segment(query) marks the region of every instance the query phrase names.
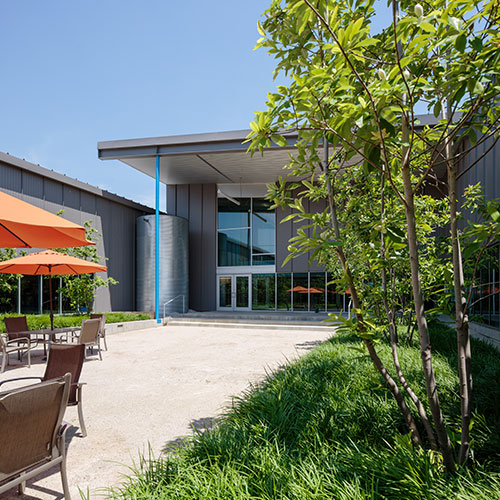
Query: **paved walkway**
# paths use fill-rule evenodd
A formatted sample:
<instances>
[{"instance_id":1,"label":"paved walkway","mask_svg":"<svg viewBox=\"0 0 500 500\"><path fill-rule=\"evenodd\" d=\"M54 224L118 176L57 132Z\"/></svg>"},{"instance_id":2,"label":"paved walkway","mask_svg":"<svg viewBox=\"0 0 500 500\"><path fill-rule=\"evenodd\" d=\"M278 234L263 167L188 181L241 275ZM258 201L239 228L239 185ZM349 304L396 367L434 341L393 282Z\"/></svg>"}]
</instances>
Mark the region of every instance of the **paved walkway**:
<instances>
[{"instance_id":1,"label":"paved walkway","mask_svg":"<svg viewBox=\"0 0 500 500\"><path fill-rule=\"evenodd\" d=\"M80 438L76 408L68 408L64 419L73 426L69 429L68 474L73 500L80 498L78 490L89 491L89 498L98 498L106 487L120 483L122 475L138 456L139 452L148 453L148 442L155 455L179 442L180 438L192 432L192 428L203 429L230 401L231 396L241 393L250 383L263 379L267 370L276 368L286 361L306 352L331 335L330 331L288 331L284 330L175 327L168 326L107 336L110 351L103 353L102 363L96 355L84 364L81 380L87 383L84 389L84 411L88 432L88 438ZM55 472L29 482L24 497L4 494L0 498L25 499L62 499L62 490L59 473ZM0 379L43 374L45 366L39 355L31 369L13 364Z\"/></svg>"}]
</instances>

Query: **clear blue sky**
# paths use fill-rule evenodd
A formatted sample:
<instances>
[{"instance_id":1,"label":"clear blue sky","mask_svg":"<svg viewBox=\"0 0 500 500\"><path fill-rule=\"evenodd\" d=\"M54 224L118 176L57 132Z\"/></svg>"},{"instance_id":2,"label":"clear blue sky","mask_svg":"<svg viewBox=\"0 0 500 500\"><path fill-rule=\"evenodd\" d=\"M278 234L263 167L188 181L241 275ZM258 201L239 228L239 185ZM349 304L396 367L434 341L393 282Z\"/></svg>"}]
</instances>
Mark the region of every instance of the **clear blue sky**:
<instances>
[{"instance_id":1,"label":"clear blue sky","mask_svg":"<svg viewBox=\"0 0 500 500\"><path fill-rule=\"evenodd\" d=\"M270 5L270 0L194 0L177 2L172 0L86 0L77 2L65 0L5 0L0 3L2 26L0 33L1 94L0 150L151 206L154 198L154 181L120 162L98 160L96 145L99 140L120 139L230 130L247 128L255 110L263 108L267 93L277 84L271 80L275 62L264 50L252 51L258 36L256 25L261 13Z\"/></svg>"}]
</instances>

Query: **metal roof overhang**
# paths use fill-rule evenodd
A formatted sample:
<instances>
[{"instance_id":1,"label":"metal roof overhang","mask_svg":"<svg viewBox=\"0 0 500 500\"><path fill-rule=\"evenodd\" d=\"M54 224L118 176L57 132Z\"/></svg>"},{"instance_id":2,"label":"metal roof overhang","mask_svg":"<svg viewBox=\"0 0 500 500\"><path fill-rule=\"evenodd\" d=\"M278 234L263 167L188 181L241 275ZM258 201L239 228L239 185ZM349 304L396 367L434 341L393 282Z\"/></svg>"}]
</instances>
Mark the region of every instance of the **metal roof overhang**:
<instances>
[{"instance_id":1,"label":"metal roof overhang","mask_svg":"<svg viewBox=\"0 0 500 500\"><path fill-rule=\"evenodd\" d=\"M185 135L151 138L98 142L98 157L103 160L116 159L154 178L156 166L156 156L160 156L160 181L166 184L217 183L268 183L276 181L280 176L287 177L283 168L289 161L289 154L295 150L294 145L297 138L296 133L289 133L285 135L290 146L280 147L274 144L264 150L264 154L255 153L253 157L247 153L248 143L243 143L251 130L241 130L228 132Z\"/></svg>"}]
</instances>

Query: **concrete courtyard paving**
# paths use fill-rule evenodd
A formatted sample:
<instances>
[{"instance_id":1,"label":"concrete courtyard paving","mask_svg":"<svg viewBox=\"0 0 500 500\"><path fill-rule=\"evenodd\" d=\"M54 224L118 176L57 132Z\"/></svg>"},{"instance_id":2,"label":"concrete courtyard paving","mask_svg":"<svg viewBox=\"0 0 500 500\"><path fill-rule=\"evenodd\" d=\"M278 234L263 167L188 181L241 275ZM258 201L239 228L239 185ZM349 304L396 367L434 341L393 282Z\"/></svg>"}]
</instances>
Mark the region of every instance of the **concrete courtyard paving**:
<instances>
[{"instance_id":1,"label":"concrete courtyard paving","mask_svg":"<svg viewBox=\"0 0 500 500\"><path fill-rule=\"evenodd\" d=\"M76 408L67 408L64 420L73 425L69 430L68 475L73 500L80 498L79 490L88 492L88 498L99 498L107 487L119 484L130 465L137 459L139 452L147 453L149 445L156 456L196 428L201 430L229 404L232 396L240 394L252 383L261 380L267 372L307 352L332 334L331 330L284 330L259 328L236 329L205 327L168 326L108 335L109 352L104 351L102 363L96 355L89 358L84 365L80 380L87 383L84 389L84 411L88 434L85 439L80 436ZM3 499L63 499L60 475L56 470L28 483L25 496L17 496L15 491L0 496ZM43 374L45 366L39 355L30 369L13 363L0 379Z\"/></svg>"}]
</instances>

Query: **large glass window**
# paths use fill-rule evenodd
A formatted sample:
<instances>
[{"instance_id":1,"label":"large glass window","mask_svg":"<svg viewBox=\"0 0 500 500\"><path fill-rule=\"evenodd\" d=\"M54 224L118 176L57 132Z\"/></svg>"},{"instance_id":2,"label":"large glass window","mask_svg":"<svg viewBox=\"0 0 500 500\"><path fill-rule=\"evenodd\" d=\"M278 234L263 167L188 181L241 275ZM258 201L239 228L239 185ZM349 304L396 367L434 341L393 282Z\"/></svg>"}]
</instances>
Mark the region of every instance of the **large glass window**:
<instances>
[{"instance_id":1,"label":"large glass window","mask_svg":"<svg viewBox=\"0 0 500 500\"><path fill-rule=\"evenodd\" d=\"M218 231L218 260L219 266L246 266L250 265L250 229L232 229L232 230Z\"/></svg>"},{"instance_id":2,"label":"large glass window","mask_svg":"<svg viewBox=\"0 0 500 500\"><path fill-rule=\"evenodd\" d=\"M239 205L225 198L218 198L218 266L252 266L275 265L275 212L269 210L270 202L257 198L238 198Z\"/></svg>"},{"instance_id":3,"label":"large glass window","mask_svg":"<svg viewBox=\"0 0 500 500\"><path fill-rule=\"evenodd\" d=\"M253 265L274 265L275 261L275 215L274 211L270 211L271 202L261 199L252 199L252 243Z\"/></svg>"},{"instance_id":4,"label":"large glass window","mask_svg":"<svg viewBox=\"0 0 500 500\"><path fill-rule=\"evenodd\" d=\"M327 311L340 311L343 309L344 295L338 291L336 285L331 282L333 278L331 274L327 272Z\"/></svg>"},{"instance_id":5,"label":"large glass window","mask_svg":"<svg viewBox=\"0 0 500 500\"><path fill-rule=\"evenodd\" d=\"M43 276L43 313L50 313L50 285L49 280L52 279L52 301L54 315L59 312L59 295L58 291L60 287L60 279L55 277L49 278L49 276Z\"/></svg>"},{"instance_id":6,"label":"large glass window","mask_svg":"<svg viewBox=\"0 0 500 500\"><path fill-rule=\"evenodd\" d=\"M277 273L277 285L276 289L277 297L277 310L291 310L291 294L292 296L291 287L291 273Z\"/></svg>"},{"instance_id":7,"label":"large glass window","mask_svg":"<svg viewBox=\"0 0 500 500\"><path fill-rule=\"evenodd\" d=\"M320 273L310 273L310 285L309 289L310 297L310 311L321 312L325 312L325 273L324 272Z\"/></svg>"},{"instance_id":8,"label":"large glass window","mask_svg":"<svg viewBox=\"0 0 500 500\"><path fill-rule=\"evenodd\" d=\"M275 309L275 274L252 274L252 309L256 310Z\"/></svg>"},{"instance_id":9,"label":"large glass window","mask_svg":"<svg viewBox=\"0 0 500 500\"><path fill-rule=\"evenodd\" d=\"M37 314L39 311L39 276L33 276L27 275L22 277L21 282L21 313L26 314Z\"/></svg>"},{"instance_id":10,"label":"large glass window","mask_svg":"<svg viewBox=\"0 0 500 500\"><path fill-rule=\"evenodd\" d=\"M293 310L297 311L301 310L306 311L308 310L308 290L309 286L308 281L308 273L293 273Z\"/></svg>"}]
</instances>

